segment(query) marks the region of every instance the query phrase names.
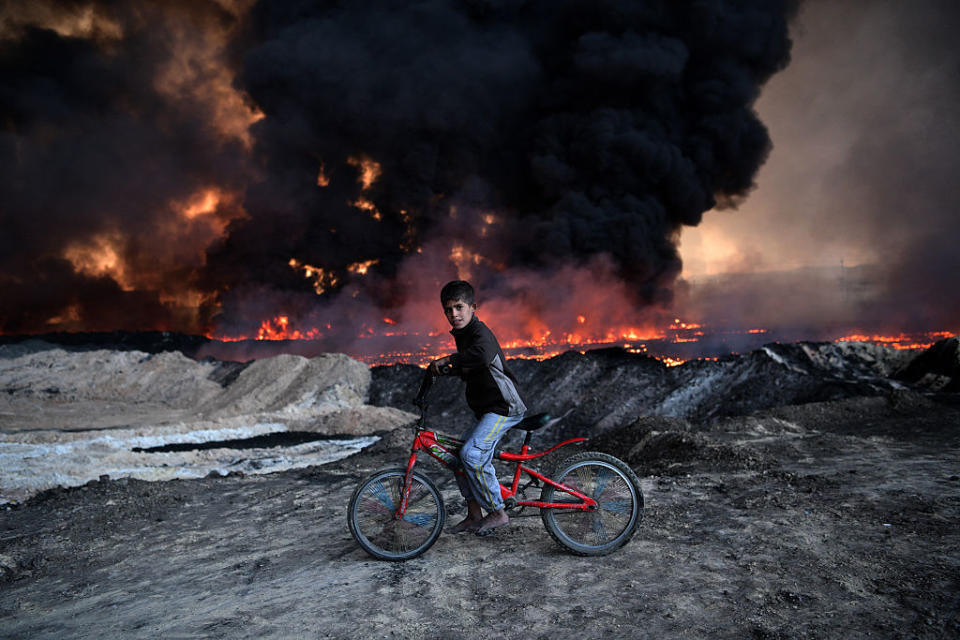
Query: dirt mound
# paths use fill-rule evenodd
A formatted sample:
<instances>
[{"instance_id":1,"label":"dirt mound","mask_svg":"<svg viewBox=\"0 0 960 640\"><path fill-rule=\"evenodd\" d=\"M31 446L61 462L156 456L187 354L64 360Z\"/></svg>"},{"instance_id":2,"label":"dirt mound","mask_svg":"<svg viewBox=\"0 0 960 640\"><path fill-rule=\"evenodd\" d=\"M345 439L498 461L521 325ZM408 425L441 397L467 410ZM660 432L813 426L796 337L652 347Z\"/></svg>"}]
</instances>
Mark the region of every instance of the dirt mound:
<instances>
[{"instance_id":1,"label":"dirt mound","mask_svg":"<svg viewBox=\"0 0 960 640\"><path fill-rule=\"evenodd\" d=\"M289 424L303 424L303 428L308 431L322 434L335 435L369 435L386 433L412 422L414 418L412 414L388 407L375 407L368 405L356 406L318 415L309 420L302 423L298 421L288 421Z\"/></svg>"},{"instance_id":2,"label":"dirt mound","mask_svg":"<svg viewBox=\"0 0 960 640\"><path fill-rule=\"evenodd\" d=\"M405 428L407 425L402 428L397 428L382 434L379 440L364 451L365 455L367 454L375 456L381 455L392 456L392 459L399 464L406 461L406 455L408 457L414 437L412 428Z\"/></svg>"},{"instance_id":3,"label":"dirt mound","mask_svg":"<svg viewBox=\"0 0 960 640\"><path fill-rule=\"evenodd\" d=\"M759 469L769 466L769 461L763 454L748 446L713 442L706 434L683 432L655 432L632 448L626 455L626 461L640 472L648 474L677 475L695 472L725 472L752 469Z\"/></svg>"},{"instance_id":4,"label":"dirt mound","mask_svg":"<svg viewBox=\"0 0 960 640\"><path fill-rule=\"evenodd\" d=\"M947 392L960 392L960 339L953 337L938 342L904 366L895 376L899 379L915 384L920 387Z\"/></svg>"},{"instance_id":5,"label":"dirt mound","mask_svg":"<svg viewBox=\"0 0 960 640\"><path fill-rule=\"evenodd\" d=\"M99 400L123 401L129 403L161 404L174 408L186 408L203 403L222 391L222 386L210 379L217 366L214 362L196 362L177 352L149 354L143 352L100 350L80 352L70 352L57 348L24 353L16 357L0 358L0 389L9 397L30 397L53 403Z\"/></svg>"},{"instance_id":6,"label":"dirt mound","mask_svg":"<svg viewBox=\"0 0 960 640\"><path fill-rule=\"evenodd\" d=\"M809 367L833 373L841 372L847 376L872 376L889 377L915 358L922 351L918 349L894 349L866 342L844 341L842 342L802 343L766 345L772 349L799 362L806 362Z\"/></svg>"},{"instance_id":7,"label":"dirt mound","mask_svg":"<svg viewBox=\"0 0 960 640\"><path fill-rule=\"evenodd\" d=\"M761 453L747 445L717 442L709 432L697 432L686 420L656 416L644 416L625 426L608 432L590 441L590 447L616 455L627 462L641 475L678 475L692 472L725 471L762 468L769 463Z\"/></svg>"},{"instance_id":8,"label":"dirt mound","mask_svg":"<svg viewBox=\"0 0 960 640\"><path fill-rule=\"evenodd\" d=\"M369 368L341 354L326 354L312 359L283 355L246 364L191 360L178 352L151 354L138 351L69 351L43 348L19 352L6 345L7 357L0 359L0 429L15 430L45 428L76 429L127 426L148 421L167 422L189 417L211 420L243 415L256 416L261 420L282 419L305 420L363 405L370 385ZM41 401L43 410L37 413L36 403ZM70 413L71 407L84 409Z\"/></svg>"},{"instance_id":9,"label":"dirt mound","mask_svg":"<svg viewBox=\"0 0 960 640\"><path fill-rule=\"evenodd\" d=\"M925 443L932 447L960 443L960 407L935 401L918 393L907 390L895 390L880 396L780 407L756 413L756 419L762 420L769 417L780 419L804 429L864 437L881 437L907 442Z\"/></svg>"},{"instance_id":10,"label":"dirt mound","mask_svg":"<svg viewBox=\"0 0 960 640\"><path fill-rule=\"evenodd\" d=\"M684 419L650 415L639 417L629 424L609 431L590 440L590 447L618 456L622 456L633 449L642 441L649 438L652 433L669 432L687 433L692 432L693 426Z\"/></svg>"},{"instance_id":11,"label":"dirt mound","mask_svg":"<svg viewBox=\"0 0 960 640\"><path fill-rule=\"evenodd\" d=\"M289 355L282 355L256 361L245 368L224 391L204 404L202 411L214 416L257 413L284 414L320 413L363 404L370 382L369 368L343 354L326 354L312 359Z\"/></svg>"}]
</instances>

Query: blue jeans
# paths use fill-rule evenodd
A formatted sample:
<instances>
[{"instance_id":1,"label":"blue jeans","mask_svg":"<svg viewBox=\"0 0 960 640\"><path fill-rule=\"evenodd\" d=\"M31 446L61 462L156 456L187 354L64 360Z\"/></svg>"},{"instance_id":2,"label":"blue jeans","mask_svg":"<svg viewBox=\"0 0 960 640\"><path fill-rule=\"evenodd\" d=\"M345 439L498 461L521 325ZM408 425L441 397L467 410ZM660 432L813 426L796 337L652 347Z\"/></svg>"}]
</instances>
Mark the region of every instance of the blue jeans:
<instances>
[{"instance_id":1,"label":"blue jeans","mask_svg":"<svg viewBox=\"0 0 960 640\"><path fill-rule=\"evenodd\" d=\"M521 421L523 416L506 417L493 413L485 413L476 425L465 432L462 437L465 441L460 453L463 475L457 474L456 478L464 499L477 501L484 509L490 511L500 509L504 506L500 491L500 487L492 461L497 445L509 429Z\"/></svg>"}]
</instances>

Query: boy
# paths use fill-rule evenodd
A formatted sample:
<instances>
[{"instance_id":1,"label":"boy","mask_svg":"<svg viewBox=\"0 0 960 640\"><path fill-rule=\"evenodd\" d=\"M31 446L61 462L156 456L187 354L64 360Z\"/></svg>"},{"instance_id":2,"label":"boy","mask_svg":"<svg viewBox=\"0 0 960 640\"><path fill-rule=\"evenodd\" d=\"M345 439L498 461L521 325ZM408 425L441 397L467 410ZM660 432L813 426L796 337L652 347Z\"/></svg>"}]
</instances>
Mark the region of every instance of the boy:
<instances>
[{"instance_id":1,"label":"boy","mask_svg":"<svg viewBox=\"0 0 960 640\"><path fill-rule=\"evenodd\" d=\"M478 423L463 434L465 442L460 454L463 474L456 474L458 484L467 504L468 513L465 519L450 529L452 533L473 532L479 535L486 535L509 523L492 460L496 446L508 430L522 420L526 408L516 387L516 379L506 366L504 355L493 333L475 314L477 309L473 287L467 282L459 280L447 283L441 291L441 302L457 346L457 353L432 361L428 368L437 376L443 366L452 365L452 375L459 375L466 383L466 401L477 417ZM488 512L484 517L483 508Z\"/></svg>"}]
</instances>

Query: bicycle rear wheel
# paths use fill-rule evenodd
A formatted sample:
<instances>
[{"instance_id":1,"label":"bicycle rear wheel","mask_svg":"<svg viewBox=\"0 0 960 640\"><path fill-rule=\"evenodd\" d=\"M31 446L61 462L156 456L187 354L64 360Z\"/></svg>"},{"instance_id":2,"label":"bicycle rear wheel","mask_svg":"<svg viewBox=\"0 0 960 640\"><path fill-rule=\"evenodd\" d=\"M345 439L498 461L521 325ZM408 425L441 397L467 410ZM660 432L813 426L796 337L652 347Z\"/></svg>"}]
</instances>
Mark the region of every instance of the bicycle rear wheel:
<instances>
[{"instance_id":1,"label":"bicycle rear wheel","mask_svg":"<svg viewBox=\"0 0 960 640\"><path fill-rule=\"evenodd\" d=\"M419 556L435 543L443 528L445 517L445 511L441 495L432 481L417 473L413 473L407 509L401 519L394 517L401 500L406 470L400 467L378 471L362 481L354 493L348 505L348 522L351 533L359 545L368 553L378 559L397 561L407 560Z\"/></svg>"},{"instance_id":2,"label":"bicycle rear wheel","mask_svg":"<svg viewBox=\"0 0 960 640\"><path fill-rule=\"evenodd\" d=\"M544 508L540 513L545 527L553 539L575 554L585 556L599 556L608 554L625 545L634 535L642 518L643 500L639 480L629 466L613 456L597 452L585 452L573 456L560 463L552 479L596 500L599 508L591 511L559 508ZM541 493L542 502L581 504L581 499L546 484Z\"/></svg>"}]
</instances>

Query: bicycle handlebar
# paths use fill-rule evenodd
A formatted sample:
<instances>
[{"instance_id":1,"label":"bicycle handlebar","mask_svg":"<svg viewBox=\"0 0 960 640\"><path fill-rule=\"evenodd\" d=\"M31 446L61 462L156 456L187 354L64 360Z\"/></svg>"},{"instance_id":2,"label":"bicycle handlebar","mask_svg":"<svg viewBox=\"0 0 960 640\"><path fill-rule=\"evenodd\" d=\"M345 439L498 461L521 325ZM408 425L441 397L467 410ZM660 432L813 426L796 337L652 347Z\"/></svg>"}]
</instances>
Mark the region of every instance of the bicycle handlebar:
<instances>
[{"instance_id":1,"label":"bicycle handlebar","mask_svg":"<svg viewBox=\"0 0 960 640\"><path fill-rule=\"evenodd\" d=\"M433 384L435 376L428 368L425 372L420 384L417 394L414 400L414 405L422 410L426 410L426 398Z\"/></svg>"},{"instance_id":2,"label":"bicycle handlebar","mask_svg":"<svg viewBox=\"0 0 960 640\"><path fill-rule=\"evenodd\" d=\"M426 409L426 399L433 385L434 381L437 376L431 372L430 368L426 368L416 396L414 400L414 405L424 410ZM440 375L450 375L454 369L453 365L448 363L440 367Z\"/></svg>"}]
</instances>

